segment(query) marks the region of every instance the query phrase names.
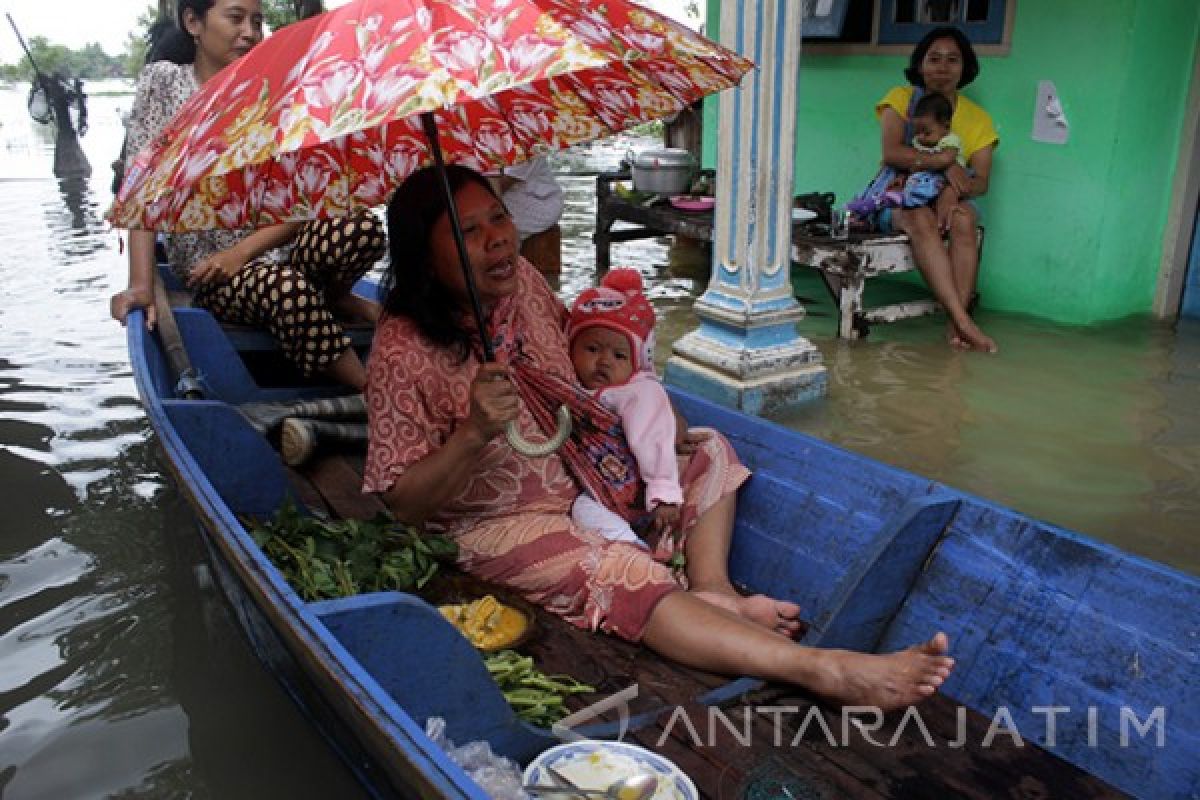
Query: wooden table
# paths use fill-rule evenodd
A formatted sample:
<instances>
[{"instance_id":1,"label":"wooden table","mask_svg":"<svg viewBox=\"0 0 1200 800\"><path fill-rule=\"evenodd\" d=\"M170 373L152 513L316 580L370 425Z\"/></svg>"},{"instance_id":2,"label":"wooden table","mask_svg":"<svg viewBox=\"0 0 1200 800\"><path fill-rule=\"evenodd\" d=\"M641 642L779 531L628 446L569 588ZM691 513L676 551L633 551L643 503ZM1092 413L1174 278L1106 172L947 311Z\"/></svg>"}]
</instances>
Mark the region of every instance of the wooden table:
<instances>
[{"instance_id":1,"label":"wooden table","mask_svg":"<svg viewBox=\"0 0 1200 800\"><path fill-rule=\"evenodd\" d=\"M852 340L866 335L871 324L889 322L933 313L941 307L932 299L889 304L868 309L863 306L863 292L866 280L881 275L907 272L915 269L908 237L903 234L853 234L846 240L835 240L825 235L825 226L807 224L793 226L793 263L818 270L839 310L838 337ZM600 173L596 179L596 225L594 238L598 271L605 272L611 267L610 249L613 243L674 234L712 242L714 212L683 212L661 201L645 205L630 202L612 191L613 182L630 180L629 171ZM632 222L636 227L612 231L616 221ZM979 243L982 250L983 230L979 228Z\"/></svg>"},{"instance_id":2,"label":"wooden table","mask_svg":"<svg viewBox=\"0 0 1200 800\"><path fill-rule=\"evenodd\" d=\"M649 205L629 202L614 192L612 186L616 181L631 181L629 170L599 173L596 178L596 223L594 236L597 270L604 273L611 267L610 250L612 243L676 234L711 242L713 231L713 212L687 212L676 209L666 202L655 202ZM640 226L613 231L612 226L618 220L635 224Z\"/></svg>"}]
</instances>

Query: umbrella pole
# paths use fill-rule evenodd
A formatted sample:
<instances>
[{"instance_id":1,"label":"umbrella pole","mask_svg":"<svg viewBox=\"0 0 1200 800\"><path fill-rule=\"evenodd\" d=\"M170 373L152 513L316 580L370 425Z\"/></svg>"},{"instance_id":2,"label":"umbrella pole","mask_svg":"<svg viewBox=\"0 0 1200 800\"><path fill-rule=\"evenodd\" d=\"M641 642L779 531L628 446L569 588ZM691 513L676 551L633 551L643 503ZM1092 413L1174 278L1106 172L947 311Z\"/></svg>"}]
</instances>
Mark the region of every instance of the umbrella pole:
<instances>
[{"instance_id":1,"label":"umbrella pole","mask_svg":"<svg viewBox=\"0 0 1200 800\"><path fill-rule=\"evenodd\" d=\"M432 112L423 112L421 116L423 129L430 146L441 182L453 233L468 293L479 332L486 362L495 361L495 355L488 333L466 246L440 146L435 120ZM558 429L554 435L544 442L531 442L521 435L514 420L506 425L506 438L514 450L528 456L535 457L546 456L558 449L565 441L572 429L572 420L569 409L564 404L559 407L557 414Z\"/></svg>"},{"instance_id":2,"label":"umbrella pole","mask_svg":"<svg viewBox=\"0 0 1200 800\"><path fill-rule=\"evenodd\" d=\"M485 361L490 362L495 360L494 351L488 333L484 316L474 279L457 209L449 182L434 117L432 112L423 112L421 116L423 128L434 158L446 202L452 230L473 311L483 346Z\"/></svg>"}]
</instances>

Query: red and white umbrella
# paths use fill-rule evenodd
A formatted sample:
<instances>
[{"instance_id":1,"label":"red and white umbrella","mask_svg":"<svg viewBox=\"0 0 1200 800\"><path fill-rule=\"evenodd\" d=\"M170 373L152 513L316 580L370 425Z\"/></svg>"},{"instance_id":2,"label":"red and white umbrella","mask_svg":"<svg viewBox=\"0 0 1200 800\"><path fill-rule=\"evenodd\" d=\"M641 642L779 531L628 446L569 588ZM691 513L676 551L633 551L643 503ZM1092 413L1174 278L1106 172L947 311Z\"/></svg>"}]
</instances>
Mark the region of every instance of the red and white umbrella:
<instances>
[{"instance_id":1,"label":"red and white umbrella","mask_svg":"<svg viewBox=\"0 0 1200 800\"><path fill-rule=\"evenodd\" d=\"M260 227L285 221L344 215L356 207L380 205L410 173L434 160L420 118L431 113L446 161L490 172L552 150L595 139L680 111L702 96L735 85L753 65L749 60L665 17L627 0L359 0L281 30L204 84L156 139L137 157L107 217L115 226L170 231Z\"/></svg>"},{"instance_id":2,"label":"red and white umbrella","mask_svg":"<svg viewBox=\"0 0 1200 800\"><path fill-rule=\"evenodd\" d=\"M707 94L735 85L753 64L745 58L667 18L627 0L356 0L338 9L282 29L205 83L157 138L138 154L107 217L117 227L171 231L262 227L281 222L344 215L357 207L381 205L414 170L429 164L458 163L488 173L544 153L605 136L680 111ZM487 360L494 358L445 171L441 171L455 239ZM569 430L570 413L562 406L558 433L542 446L524 442L510 425L509 443L529 455L561 445Z\"/></svg>"}]
</instances>

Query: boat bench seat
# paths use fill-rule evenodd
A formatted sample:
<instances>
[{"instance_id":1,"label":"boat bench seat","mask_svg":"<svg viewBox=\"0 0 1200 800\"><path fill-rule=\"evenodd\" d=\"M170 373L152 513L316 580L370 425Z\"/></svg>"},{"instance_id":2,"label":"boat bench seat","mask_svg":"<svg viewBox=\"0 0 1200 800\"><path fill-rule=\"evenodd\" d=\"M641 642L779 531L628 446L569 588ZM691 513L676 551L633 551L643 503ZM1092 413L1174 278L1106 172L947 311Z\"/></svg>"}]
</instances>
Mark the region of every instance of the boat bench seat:
<instances>
[{"instance_id":1,"label":"boat bench seat","mask_svg":"<svg viewBox=\"0 0 1200 800\"><path fill-rule=\"evenodd\" d=\"M291 493L287 476L277 455L263 436L253 429L237 409L222 401L163 399L163 409L180 436L190 443L190 460L181 466L181 470L197 470L188 480L208 480L236 515L269 516ZM172 443L164 442L165 447L171 447Z\"/></svg>"},{"instance_id":2,"label":"boat bench seat","mask_svg":"<svg viewBox=\"0 0 1200 800\"><path fill-rule=\"evenodd\" d=\"M429 717L441 717L446 723L446 737L458 744L487 739L497 753L524 763L557 741L549 733L520 722L485 667L474 647L434 607L415 595L398 592L378 592L312 603L307 606L388 695L423 729Z\"/></svg>"}]
</instances>

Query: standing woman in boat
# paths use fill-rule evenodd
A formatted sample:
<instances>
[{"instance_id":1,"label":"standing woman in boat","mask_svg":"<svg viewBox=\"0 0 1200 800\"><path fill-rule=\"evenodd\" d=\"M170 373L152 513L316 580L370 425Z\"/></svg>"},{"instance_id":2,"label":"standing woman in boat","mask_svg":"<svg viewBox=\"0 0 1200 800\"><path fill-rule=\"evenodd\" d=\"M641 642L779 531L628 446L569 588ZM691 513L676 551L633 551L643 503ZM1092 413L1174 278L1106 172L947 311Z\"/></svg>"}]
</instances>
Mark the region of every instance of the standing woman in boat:
<instances>
[{"instance_id":1,"label":"standing woman in boat","mask_svg":"<svg viewBox=\"0 0 1200 800\"><path fill-rule=\"evenodd\" d=\"M345 317L375 320L379 307L352 294L351 287L383 254L387 244L381 224L368 210L346 218L282 224L257 230L215 230L168 235L167 254L172 271L193 290L196 304L211 311L220 321L265 327L272 335L303 375L320 374L360 390L365 382L365 370L334 311ZM128 162L152 140L200 85L259 43L263 37L261 0L178 0L177 14L183 51L177 62L164 60L148 64L139 78L129 129ZM154 261L154 232L135 230L130 232L130 287L111 298L111 314L123 323L131 309L145 309L148 326L153 327L156 317L153 299Z\"/></svg>"},{"instance_id":2,"label":"standing woman in boat","mask_svg":"<svg viewBox=\"0 0 1200 800\"><path fill-rule=\"evenodd\" d=\"M894 708L916 702L935 692L953 668L943 633L904 651L881 656L804 647L792 641L800 625L797 606L762 595L742 597L731 584L727 567L738 487L749 476L725 438L713 431L689 437L679 472L683 495L677 530L686 558L686 590L667 567L634 543L612 540L571 522L571 506L580 493L586 458L570 446L544 457L519 454L499 435L511 420L525 437L541 435L527 399L550 382L576 387L565 330L566 310L536 269L518 254L519 236L508 212L484 176L463 167L449 167L448 175L460 218L474 282L497 360L486 364L438 176L432 167L415 172L394 194L387 211L391 259L385 283L387 294L368 366L367 400L369 437L363 491L378 493L400 520L447 533L459 546L459 566L477 577L504 585L577 626L639 641L671 660L707 670L795 683L841 703Z\"/></svg>"},{"instance_id":3,"label":"standing woman in boat","mask_svg":"<svg viewBox=\"0 0 1200 800\"><path fill-rule=\"evenodd\" d=\"M948 199L939 201L938 208L887 209L879 216L881 230L900 230L910 237L914 259L927 283L950 317L947 329L948 342L956 348L995 352L996 344L974 323L967 309L975 292L978 264L976 232L978 213L971 199L987 193L994 151L1000 142L988 112L960 93L979 73L979 64L971 42L955 27L940 27L927 34L913 50L905 75L911 85L892 88L875 106L882 130L882 163L904 172L945 171ZM912 147L906 129L915 97L928 91L944 95L954 107L950 130L961 138L966 168L957 164L955 152L925 153ZM943 232L949 237L949 248L942 243Z\"/></svg>"}]
</instances>

